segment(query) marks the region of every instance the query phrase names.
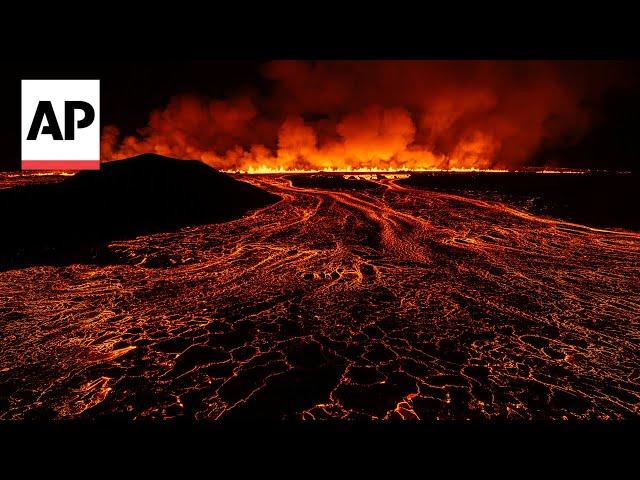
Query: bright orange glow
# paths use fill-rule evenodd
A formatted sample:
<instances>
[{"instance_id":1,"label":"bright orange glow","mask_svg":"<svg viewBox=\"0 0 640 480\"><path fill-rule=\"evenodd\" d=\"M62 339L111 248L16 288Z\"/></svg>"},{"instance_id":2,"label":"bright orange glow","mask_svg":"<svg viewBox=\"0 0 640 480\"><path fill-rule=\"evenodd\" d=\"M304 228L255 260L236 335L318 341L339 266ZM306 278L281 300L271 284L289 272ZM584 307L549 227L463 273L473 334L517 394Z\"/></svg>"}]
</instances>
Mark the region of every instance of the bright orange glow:
<instances>
[{"instance_id":1,"label":"bright orange glow","mask_svg":"<svg viewBox=\"0 0 640 480\"><path fill-rule=\"evenodd\" d=\"M490 173L502 173L522 171L529 171L534 173L551 174L584 174L589 172L589 170L559 169L554 169L548 170L544 169L536 170L500 169L460 168L409 168L405 166L401 166L396 168L353 168L327 167L320 169L299 169L280 167L271 167L267 165L260 165L256 166L250 165L247 170L237 170L227 169L222 171L229 173L256 174L294 174L315 173L319 172L328 173L342 173L373 174L378 173L385 174L419 172L448 172L471 173L475 172Z\"/></svg>"},{"instance_id":2,"label":"bright orange glow","mask_svg":"<svg viewBox=\"0 0 640 480\"><path fill-rule=\"evenodd\" d=\"M543 147L569 145L580 140L596 120L586 101L597 97L620 81L614 65L594 72L587 62L392 61L314 62L269 62L263 69L263 76L273 84L268 94L251 91L221 99L212 99L182 92L170 99L167 107L152 112L147 125L134 135L122 136L117 126L105 126L102 137L102 159L108 161L148 152L183 159L198 159L220 170L259 173L323 171L359 171L502 170L522 167Z\"/></svg>"},{"instance_id":3,"label":"bright orange glow","mask_svg":"<svg viewBox=\"0 0 640 480\"><path fill-rule=\"evenodd\" d=\"M383 173L406 172L440 172L444 171L463 172L490 172L497 173L511 171L506 169L488 169L466 168L453 168L449 169L429 168L409 168L404 166L384 168L374 167L370 168L334 167L327 167L316 169L297 169L281 167L272 167L263 164L263 165L254 166L250 165L247 170L224 170L225 172L230 173L263 174L296 173L312 173L316 172L337 173Z\"/></svg>"}]
</instances>

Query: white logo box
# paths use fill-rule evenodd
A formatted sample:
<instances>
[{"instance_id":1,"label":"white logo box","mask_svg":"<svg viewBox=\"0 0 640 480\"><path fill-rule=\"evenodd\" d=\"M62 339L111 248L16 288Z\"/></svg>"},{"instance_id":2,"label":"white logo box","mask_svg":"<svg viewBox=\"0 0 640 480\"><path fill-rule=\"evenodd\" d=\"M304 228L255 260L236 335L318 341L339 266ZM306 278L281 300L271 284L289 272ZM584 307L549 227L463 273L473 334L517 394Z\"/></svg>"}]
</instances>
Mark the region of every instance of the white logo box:
<instances>
[{"instance_id":1,"label":"white logo box","mask_svg":"<svg viewBox=\"0 0 640 480\"><path fill-rule=\"evenodd\" d=\"M22 170L97 170L100 166L100 80L22 80L21 97L21 132ZM73 139L54 139L53 135L41 131L50 125L46 115L37 129L38 134L35 140L28 140L27 138L35 118L40 101L50 101L63 138L65 138L65 102L81 101L89 103L93 108L95 115L93 122L84 128L76 128L83 119L84 112L75 109Z\"/></svg>"}]
</instances>

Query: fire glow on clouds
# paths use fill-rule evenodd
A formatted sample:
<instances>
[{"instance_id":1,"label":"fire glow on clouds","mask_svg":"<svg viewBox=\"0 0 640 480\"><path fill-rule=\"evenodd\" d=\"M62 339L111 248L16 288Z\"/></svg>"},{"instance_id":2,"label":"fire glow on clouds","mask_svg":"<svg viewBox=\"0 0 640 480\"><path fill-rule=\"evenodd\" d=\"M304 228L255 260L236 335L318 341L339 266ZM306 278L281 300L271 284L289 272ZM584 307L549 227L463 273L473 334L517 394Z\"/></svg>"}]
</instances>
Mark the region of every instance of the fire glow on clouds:
<instances>
[{"instance_id":1,"label":"fire glow on clouds","mask_svg":"<svg viewBox=\"0 0 640 480\"><path fill-rule=\"evenodd\" d=\"M619 65L592 62L435 61L276 61L263 65L262 74L272 82L269 96L251 92L229 98L209 99L188 93L176 94L164 109L152 112L147 126L138 130L138 135L122 137L116 126L105 126L102 136L102 159L113 160L149 152L185 159L199 159L219 169L249 171L339 169L401 169L512 168L521 166L542 146L570 144L580 140L597 119L589 105L608 88L623 83L624 75L616 75Z\"/></svg>"}]
</instances>

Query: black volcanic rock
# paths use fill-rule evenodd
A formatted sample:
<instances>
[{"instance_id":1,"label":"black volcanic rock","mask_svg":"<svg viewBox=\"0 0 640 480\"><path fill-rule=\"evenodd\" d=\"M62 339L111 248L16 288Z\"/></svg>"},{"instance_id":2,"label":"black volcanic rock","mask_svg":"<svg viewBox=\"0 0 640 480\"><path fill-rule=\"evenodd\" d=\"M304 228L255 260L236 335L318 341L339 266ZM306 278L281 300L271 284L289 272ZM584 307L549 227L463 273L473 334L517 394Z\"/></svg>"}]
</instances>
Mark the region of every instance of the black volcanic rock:
<instances>
[{"instance_id":1,"label":"black volcanic rock","mask_svg":"<svg viewBox=\"0 0 640 480\"><path fill-rule=\"evenodd\" d=\"M244 215L248 210L265 206L278 201L278 197L247 183L236 180L198 161L177 160L152 154L146 154L124 160L104 163L99 171L82 171L65 181L55 184L33 185L0 191L0 203L3 209L3 233L0 239L0 269L17 268L37 264L59 264L87 260L87 253L112 240L131 238L139 235L174 230L187 226L228 221Z\"/></svg>"},{"instance_id":2,"label":"black volcanic rock","mask_svg":"<svg viewBox=\"0 0 640 480\"><path fill-rule=\"evenodd\" d=\"M478 195L484 198L491 198L517 206L535 213L596 227L613 228L621 228L640 231L640 211L637 207L637 198L640 185L640 175L636 173L589 172L581 174L518 172L499 173L489 172L468 173L464 172L438 172L436 173L412 173L410 177L397 182L409 186L470 196Z\"/></svg>"},{"instance_id":3,"label":"black volcanic rock","mask_svg":"<svg viewBox=\"0 0 640 480\"><path fill-rule=\"evenodd\" d=\"M382 188L379 184L367 180L351 178L345 178L344 174L322 173L323 174L303 175L296 174L286 177L291 181L293 186L298 187L330 190L378 190Z\"/></svg>"}]
</instances>

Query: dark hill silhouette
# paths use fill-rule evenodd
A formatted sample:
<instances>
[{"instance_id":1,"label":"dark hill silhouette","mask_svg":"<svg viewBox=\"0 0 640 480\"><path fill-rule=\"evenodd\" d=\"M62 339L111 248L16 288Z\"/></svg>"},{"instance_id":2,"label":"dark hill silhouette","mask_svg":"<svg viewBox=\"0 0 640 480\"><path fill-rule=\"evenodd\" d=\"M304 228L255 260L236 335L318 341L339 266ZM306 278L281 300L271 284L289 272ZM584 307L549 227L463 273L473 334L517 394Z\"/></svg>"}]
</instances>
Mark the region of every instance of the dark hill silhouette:
<instances>
[{"instance_id":1,"label":"dark hill silhouette","mask_svg":"<svg viewBox=\"0 0 640 480\"><path fill-rule=\"evenodd\" d=\"M139 235L175 230L186 226L227 221L243 216L249 210L277 202L278 197L254 186L234 179L198 161L177 160L152 154L146 154L124 160L102 164L100 171L84 171L57 184L32 185L0 191L0 204L3 208L3 231L0 241L0 269L20 268L28 265L62 264L95 260L96 253L110 240L132 238Z\"/></svg>"}]
</instances>

